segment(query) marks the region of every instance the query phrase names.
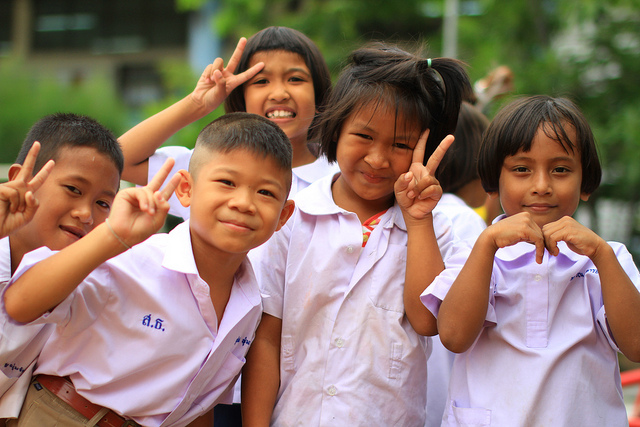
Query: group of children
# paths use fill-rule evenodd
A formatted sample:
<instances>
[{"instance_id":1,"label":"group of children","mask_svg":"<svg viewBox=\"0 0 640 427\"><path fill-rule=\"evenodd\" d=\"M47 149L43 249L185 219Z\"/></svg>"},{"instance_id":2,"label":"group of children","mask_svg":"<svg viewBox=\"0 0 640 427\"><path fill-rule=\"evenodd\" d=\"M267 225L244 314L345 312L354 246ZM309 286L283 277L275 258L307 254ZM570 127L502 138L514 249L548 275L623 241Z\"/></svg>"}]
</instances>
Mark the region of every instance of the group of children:
<instances>
[{"instance_id":1,"label":"group of children","mask_svg":"<svg viewBox=\"0 0 640 427\"><path fill-rule=\"evenodd\" d=\"M543 96L522 98L502 109L491 123L469 104L471 86L462 63L451 58L424 58L387 44L373 44L354 51L333 87L321 52L304 34L286 27L270 27L239 43L228 64L217 58L203 73L192 94L116 138L90 118L64 113L45 117L32 128L0 194L1 268L0 415L11 426L207 426L222 425L217 409L240 402L244 426L333 425L623 425L626 421L616 354L640 361L640 276L627 249L619 243L608 243L570 217L599 185L601 172L593 135L584 117L571 101ZM202 129L194 149L159 146L181 128L213 111L224 102L227 113ZM500 200L505 213L486 228L469 206L481 204L487 194ZM157 233L169 212L186 220L168 233ZM140 185L119 191L120 178ZM445 363L432 364L437 353Z\"/></svg>"}]
</instances>

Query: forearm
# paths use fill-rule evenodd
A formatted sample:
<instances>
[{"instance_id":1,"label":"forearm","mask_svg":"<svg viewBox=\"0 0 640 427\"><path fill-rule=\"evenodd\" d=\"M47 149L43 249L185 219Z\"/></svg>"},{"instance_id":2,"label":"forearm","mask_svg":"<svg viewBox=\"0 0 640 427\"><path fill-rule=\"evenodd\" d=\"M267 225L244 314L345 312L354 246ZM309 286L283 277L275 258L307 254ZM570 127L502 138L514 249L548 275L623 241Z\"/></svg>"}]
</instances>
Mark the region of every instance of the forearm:
<instances>
[{"instance_id":1,"label":"forearm","mask_svg":"<svg viewBox=\"0 0 640 427\"><path fill-rule=\"evenodd\" d=\"M635 362L640 362L640 313L640 294L622 267L613 250L607 243L603 241L604 245L597 255L592 257L600 278L604 305L608 324L615 340L620 350L626 357Z\"/></svg>"},{"instance_id":2,"label":"forearm","mask_svg":"<svg viewBox=\"0 0 640 427\"><path fill-rule=\"evenodd\" d=\"M441 304L437 322L440 338L444 346L452 352L459 353L466 351L473 343L481 332L488 308L490 291L490 283L496 249L483 234L477 240L469 257Z\"/></svg>"},{"instance_id":3,"label":"forearm","mask_svg":"<svg viewBox=\"0 0 640 427\"><path fill-rule=\"evenodd\" d=\"M59 304L96 268L110 258L122 252L126 249L108 229L106 224L101 224L83 238L59 252L37 263L21 276L6 290L4 300L7 313L15 320L22 323L27 323L36 319Z\"/></svg>"},{"instance_id":4,"label":"forearm","mask_svg":"<svg viewBox=\"0 0 640 427\"><path fill-rule=\"evenodd\" d=\"M411 325L418 334L430 336L437 334L437 325L435 317L421 302L420 296L424 291L444 269L444 265L435 234L433 223L433 217L429 216L428 218L418 223L412 224L411 221L407 221L408 240L407 245L407 257L405 277L404 296L403 294L406 315Z\"/></svg>"},{"instance_id":5,"label":"forearm","mask_svg":"<svg viewBox=\"0 0 640 427\"><path fill-rule=\"evenodd\" d=\"M118 139L122 148L125 160L125 167L122 175L122 179L141 185L146 185L148 169L146 163L158 148L173 135L183 128L210 113L211 111L193 101L190 94L176 103L145 120L128 131Z\"/></svg>"},{"instance_id":6,"label":"forearm","mask_svg":"<svg viewBox=\"0 0 640 427\"><path fill-rule=\"evenodd\" d=\"M265 314L258 329L256 336L247 355L247 361L243 369L241 386L242 400L242 421L244 426L248 427L269 426L272 414L280 384L280 342L281 320L269 315Z\"/></svg>"}]
</instances>

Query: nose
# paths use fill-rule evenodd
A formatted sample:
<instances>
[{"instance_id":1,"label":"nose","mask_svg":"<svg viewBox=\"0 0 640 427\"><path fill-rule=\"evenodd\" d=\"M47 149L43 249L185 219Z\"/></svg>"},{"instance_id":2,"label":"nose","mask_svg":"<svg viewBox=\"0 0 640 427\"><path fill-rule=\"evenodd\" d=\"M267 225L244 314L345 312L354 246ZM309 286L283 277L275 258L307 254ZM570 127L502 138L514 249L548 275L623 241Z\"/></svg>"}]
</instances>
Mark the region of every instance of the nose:
<instances>
[{"instance_id":1,"label":"nose","mask_svg":"<svg viewBox=\"0 0 640 427\"><path fill-rule=\"evenodd\" d=\"M549 177L547 173L543 172L539 172L534 175L533 185L532 189L534 193L541 194L547 194L551 192L551 182Z\"/></svg>"},{"instance_id":2,"label":"nose","mask_svg":"<svg viewBox=\"0 0 640 427\"><path fill-rule=\"evenodd\" d=\"M237 189L229 200L228 204L230 208L240 211L240 212L251 213L255 212L255 206L253 198L253 191L250 189Z\"/></svg>"},{"instance_id":3,"label":"nose","mask_svg":"<svg viewBox=\"0 0 640 427\"><path fill-rule=\"evenodd\" d=\"M73 209L71 213L72 217L77 218L82 224L89 225L93 225L94 222L92 208L92 203L83 203L79 204Z\"/></svg>"},{"instance_id":4,"label":"nose","mask_svg":"<svg viewBox=\"0 0 640 427\"><path fill-rule=\"evenodd\" d=\"M387 150L386 150L378 144L373 144L365 156L364 160L368 165L374 169L383 169L389 167L390 164L388 159Z\"/></svg>"},{"instance_id":5,"label":"nose","mask_svg":"<svg viewBox=\"0 0 640 427\"><path fill-rule=\"evenodd\" d=\"M290 97L289 93L285 84L281 82L273 82L272 89L269 95L270 99L277 102L281 102L289 99Z\"/></svg>"}]
</instances>

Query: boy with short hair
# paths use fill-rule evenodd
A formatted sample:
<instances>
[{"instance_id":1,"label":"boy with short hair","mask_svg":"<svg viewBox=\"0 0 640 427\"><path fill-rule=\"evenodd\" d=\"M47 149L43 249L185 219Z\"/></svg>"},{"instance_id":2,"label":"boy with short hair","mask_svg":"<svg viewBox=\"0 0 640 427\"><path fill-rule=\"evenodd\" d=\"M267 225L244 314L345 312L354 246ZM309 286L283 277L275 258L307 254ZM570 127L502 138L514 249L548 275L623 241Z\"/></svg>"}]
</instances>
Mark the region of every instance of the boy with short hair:
<instances>
[{"instance_id":1,"label":"boy with short hair","mask_svg":"<svg viewBox=\"0 0 640 427\"><path fill-rule=\"evenodd\" d=\"M56 113L44 117L34 124L25 138L15 164L9 168L9 181L3 187L12 188L25 198L24 216L13 217L19 220L9 227L8 236L0 239L0 292L4 290L7 283L26 253L43 246L58 251L81 237L106 219L119 186L124 160L117 140L111 132L92 118L70 113ZM29 382L30 374L42 345L51 331L50 327L39 325L17 328L7 321L6 316L0 313L0 326L2 330L0 345L0 418L12 418L18 416ZM38 201L38 209L28 208L30 198L36 196ZM38 173L33 180L28 181L32 173ZM22 363L16 364L16 356L20 357ZM47 181L40 181L48 174Z\"/></svg>"},{"instance_id":2,"label":"boy with short hair","mask_svg":"<svg viewBox=\"0 0 640 427\"><path fill-rule=\"evenodd\" d=\"M43 248L28 255L4 295L5 311L18 322L55 323L57 328L43 348L20 420L30 418L46 424L45 410L29 403L64 388L95 409L81 418L74 414L67 416L54 409L55 417L64 417L65 425L106 416L119 422L129 420L147 426L185 425L206 413L218 402L231 402L234 380L239 374L262 313L261 296L246 252L266 241L290 216L295 204L287 199L291 183L291 145L281 129L264 117L245 113L232 113L213 121L200 132L188 171L180 170L160 193L159 188L173 166L170 160L146 187L124 189L117 196L109 219L81 240L56 254ZM183 205L191 207L190 219L167 234L153 234L161 227L168 210L167 199L174 191Z\"/></svg>"}]
</instances>

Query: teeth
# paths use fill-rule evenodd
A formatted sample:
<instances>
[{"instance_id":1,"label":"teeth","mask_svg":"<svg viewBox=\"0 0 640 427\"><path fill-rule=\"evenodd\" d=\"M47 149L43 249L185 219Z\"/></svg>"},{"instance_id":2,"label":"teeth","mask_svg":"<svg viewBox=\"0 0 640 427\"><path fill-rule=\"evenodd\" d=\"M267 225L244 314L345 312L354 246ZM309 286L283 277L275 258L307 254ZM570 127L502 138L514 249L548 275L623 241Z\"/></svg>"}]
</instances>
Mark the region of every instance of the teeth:
<instances>
[{"instance_id":1,"label":"teeth","mask_svg":"<svg viewBox=\"0 0 640 427\"><path fill-rule=\"evenodd\" d=\"M292 118L296 116L293 112L284 110L274 110L270 112L267 115L268 118Z\"/></svg>"}]
</instances>

